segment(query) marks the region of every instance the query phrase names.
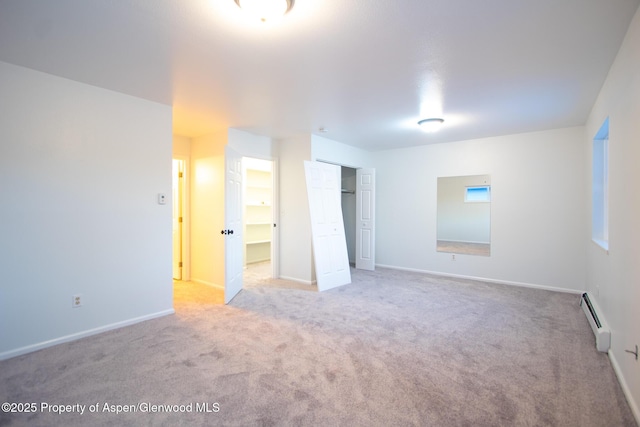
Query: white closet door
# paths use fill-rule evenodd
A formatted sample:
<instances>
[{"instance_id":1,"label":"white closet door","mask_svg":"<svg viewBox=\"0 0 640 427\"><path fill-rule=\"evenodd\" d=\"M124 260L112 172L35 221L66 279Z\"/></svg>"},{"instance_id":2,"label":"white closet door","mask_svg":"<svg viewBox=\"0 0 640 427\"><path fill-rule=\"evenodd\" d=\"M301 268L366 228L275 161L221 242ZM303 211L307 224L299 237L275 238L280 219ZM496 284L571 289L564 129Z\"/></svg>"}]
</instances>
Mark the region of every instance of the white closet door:
<instances>
[{"instance_id":1,"label":"white closet door","mask_svg":"<svg viewBox=\"0 0 640 427\"><path fill-rule=\"evenodd\" d=\"M312 240L318 290L322 291L346 284L351 282L349 262L341 207L340 170L339 166L316 162L305 161L305 171L312 229Z\"/></svg>"},{"instance_id":2,"label":"white closet door","mask_svg":"<svg viewBox=\"0 0 640 427\"><path fill-rule=\"evenodd\" d=\"M229 303L240 291L243 285L243 234L242 211L242 157L232 149L228 145L225 149L225 228L222 232L225 239L225 304Z\"/></svg>"},{"instance_id":3,"label":"white closet door","mask_svg":"<svg viewBox=\"0 0 640 427\"><path fill-rule=\"evenodd\" d=\"M362 168L356 170L356 192L357 196L356 207L356 269L375 270L375 169L367 168Z\"/></svg>"}]
</instances>

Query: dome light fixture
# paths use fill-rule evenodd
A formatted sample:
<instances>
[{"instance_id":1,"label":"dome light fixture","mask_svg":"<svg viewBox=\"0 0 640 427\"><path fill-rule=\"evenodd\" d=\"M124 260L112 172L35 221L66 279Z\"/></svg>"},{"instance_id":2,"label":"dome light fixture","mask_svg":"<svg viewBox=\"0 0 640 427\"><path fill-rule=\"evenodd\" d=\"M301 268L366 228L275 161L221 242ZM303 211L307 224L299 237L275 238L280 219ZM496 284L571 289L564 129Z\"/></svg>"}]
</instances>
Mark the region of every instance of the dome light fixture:
<instances>
[{"instance_id":1,"label":"dome light fixture","mask_svg":"<svg viewBox=\"0 0 640 427\"><path fill-rule=\"evenodd\" d=\"M237 5L242 9L255 16L259 17L260 20L264 22L280 17L288 12L293 8L295 0L234 0Z\"/></svg>"},{"instance_id":2,"label":"dome light fixture","mask_svg":"<svg viewBox=\"0 0 640 427\"><path fill-rule=\"evenodd\" d=\"M444 119L440 118L428 118L426 119L420 120L418 123L422 128L425 132L434 132L439 131L444 121Z\"/></svg>"}]
</instances>

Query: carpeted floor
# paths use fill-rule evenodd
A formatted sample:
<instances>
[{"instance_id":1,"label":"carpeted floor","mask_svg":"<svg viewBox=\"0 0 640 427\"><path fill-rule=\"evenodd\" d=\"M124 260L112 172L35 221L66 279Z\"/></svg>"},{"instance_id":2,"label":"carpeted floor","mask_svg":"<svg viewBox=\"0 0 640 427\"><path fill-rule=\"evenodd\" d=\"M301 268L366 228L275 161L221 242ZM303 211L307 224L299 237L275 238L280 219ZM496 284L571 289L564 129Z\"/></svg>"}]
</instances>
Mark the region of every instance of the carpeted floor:
<instances>
[{"instance_id":1,"label":"carpeted floor","mask_svg":"<svg viewBox=\"0 0 640 427\"><path fill-rule=\"evenodd\" d=\"M575 295L380 269L375 272L352 271L352 284L322 293L289 282L265 279L251 280L229 305L185 303L176 304L177 315L157 319L0 362L0 401L38 404L36 414L0 414L0 425L56 426L105 425L356 426L636 426L607 356L595 350L594 338ZM56 414L42 411L42 404L86 405L83 413Z\"/></svg>"}]
</instances>

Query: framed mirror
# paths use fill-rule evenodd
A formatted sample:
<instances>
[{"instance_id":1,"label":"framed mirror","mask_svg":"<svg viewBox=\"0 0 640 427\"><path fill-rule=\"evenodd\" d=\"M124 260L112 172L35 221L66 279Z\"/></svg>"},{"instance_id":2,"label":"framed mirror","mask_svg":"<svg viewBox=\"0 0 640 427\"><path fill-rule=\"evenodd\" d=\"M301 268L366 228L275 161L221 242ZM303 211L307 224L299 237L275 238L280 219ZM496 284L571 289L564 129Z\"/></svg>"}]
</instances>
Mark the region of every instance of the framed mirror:
<instances>
[{"instance_id":1,"label":"framed mirror","mask_svg":"<svg viewBox=\"0 0 640 427\"><path fill-rule=\"evenodd\" d=\"M491 234L491 180L490 175L473 175L473 176L439 177L437 184L437 252L486 256L490 256Z\"/></svg>"}]
</instances>

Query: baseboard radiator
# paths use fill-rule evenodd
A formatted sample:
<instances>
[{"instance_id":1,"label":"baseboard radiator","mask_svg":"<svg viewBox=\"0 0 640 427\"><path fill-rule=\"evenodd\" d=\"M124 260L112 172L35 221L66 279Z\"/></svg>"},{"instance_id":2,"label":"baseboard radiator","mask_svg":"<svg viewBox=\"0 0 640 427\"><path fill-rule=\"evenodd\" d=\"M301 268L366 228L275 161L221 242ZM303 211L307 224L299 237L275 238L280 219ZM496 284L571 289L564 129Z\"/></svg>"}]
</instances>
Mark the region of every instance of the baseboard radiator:
<instances>
[{"instance_id":1,"label":"baseboard radiator","mask_svg":"<svg viewBox=\"0 0 640 427\"><path fill-rule=\"evenodd\" d=\"M600 311L595 301L590 299L588 293L583 293L580 300L580 304L594 333L595 337L597 350L601 352L608 352L610 345L610 330L604 321L603 317L598 314Z\"/></svg>"}]
</instances>

